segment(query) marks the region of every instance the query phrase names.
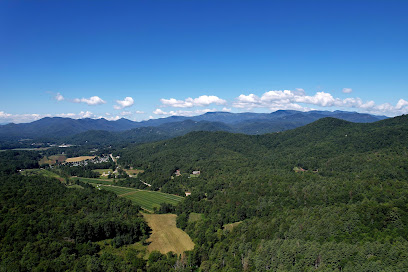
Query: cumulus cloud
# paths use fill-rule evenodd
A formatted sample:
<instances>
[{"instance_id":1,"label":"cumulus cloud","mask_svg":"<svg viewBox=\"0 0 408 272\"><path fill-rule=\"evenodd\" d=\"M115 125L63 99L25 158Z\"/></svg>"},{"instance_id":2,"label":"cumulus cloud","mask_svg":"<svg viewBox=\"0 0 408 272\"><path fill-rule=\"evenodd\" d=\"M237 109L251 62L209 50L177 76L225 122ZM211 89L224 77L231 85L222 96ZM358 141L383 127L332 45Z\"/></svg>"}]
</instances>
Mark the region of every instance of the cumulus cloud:
<instances>
[{"instance_id":1,"label":"cumulus cloud","mask_svg":"<svg viewBox=\"0 0 408 272\"><path fill-rule=\"evenodd\" d=\"M137 110L137 111L134 112L137 114L144 114L146 112L142 111Z\"/></svg>"},{"instance_id":2,"label":"cumulus cloud","mask_svg":"<svg viewBox=\"0 0 408 272\"><path fill-rule=\"evenodd\" d=\"M122 117L123 116L127 116L132 115L132 112L130 111L125 111L121 112Z\"/></svg>"},{"instance_id":3,"label":"cumulus cloud","mask_svg":"<svg viewBox=\"0 0 408 272\"><path fill-rule=\"evenodd\" d=\"M11 114L5 113L4 111L0 111L0 117L1 119L5 119L10 117L13 115Z\"/></svg>"},{"instance_id":4,"label":"cumulus cloud","mask_svg":"<svg viewBox=\"0 0 408 272\"><path fill-rule=\"evenodd\" d=\"M167 99L160 99L161 103L162 102L163 106L186 108L198 106L199 107L207 106L211 104L213 104L222 105L227 103L227 101L216 96L211 96L203 95L196 98L190 98L190 97L184 100L178 100L173 98Z\"/></svg>"},{"instance_id":5,"label":"cumulus cloud","mask_svg":"<svg viewBox=\"0 0 408 272\"><path fill-rule=\"evenodd\" d=\"M116 121L120 119L121 117L117 115L116 116L102 117L99 118L105 118L107 120L112 121Z\"/></svg>"},{"instance_id":6,"label":"cumulus cloud","mask_svg":"<svg viewBox=\"0 0 408 272\"><path fill-rule=\"evenodd\" d=\"M294 91L288 90L278 90L265 92L261 97L254 94L245 95L243 94L237 97L233 103L233 107L251 110L255 108L266 108L272 111L282 109L305 111L311 110L310 106L344 108L355 109L374 114L399 115L408 113L408 102L402 99L401 98L395 106L388 103L378 105L373 101L364 101L359 98L348 98L342 99L333 97L330 93L324 92L317 92L311 96L307 95L301 88Z\"/></svg>"},{"instance_id":7,"label":"cumulus cloud","mask_svg":"<svg viewBox=\"0 0 408 272\"><path fill-rule=\"evenodd\" d=\"M85 103L89 105L97 105L104 104L107 102L97 96L93 96L89 98L80 98L82 99L76 98L72 101L74 102L77 103Z\"/></svg>"},{"instance_id":8,"label":"cumulus cloud","mask_svg":"<svg viewBox=\"0 0 408 272\"><path fill-rule=\"evenodd\" d=\"M403 100L405 99L400 99L396 105L396 109L399 110L407 106L408 105L408 101Z\"/></svg>"},{"instance_id":9,"label":"cumulus cloud","mask_svg":"<svg viewBox=\"0 0 408 272\"><path fill-rule=\"evenodd\" d=\"M96 118L96 117L92 112L88 111L82 111L78 113L65 113L57 114L54 116L60 117L64 117L76 119L91 118Z\"/></svg>"},{"instance_id":10,"label":"cumulus cloud","mask_svg":"<svg viewBox=\"0 0 408 272\"><path fill-rule=\"evenodd\" d=\"M206 109L190 111L186 110L168 111L164 111L161 109L157 109L152 112L156 115L169 116L193 116L203 114L209 112L213 112L218 110L215 109Z\"/></svg>"},{"instance_id":11,"label":"cumulus cloud","mask_svg":"<svg viewBox=\"0 0 408 272\"><path fill-rule=\"evenodd\" d=\"M63 101L65 98L59 93L57 93L54 98L55 98L55 100L59 101Z\"/></svg>"},{"instance_id":12,"label":"cumulus cloud","mask_svg":"<svg viewBox=\"0 0 408 272\"><path fill-rule=\"evenodd\" d=\"M70 113L48 114L35 114L37 113L29 114L13 114L5 113L4 111L0 111L0 123L26 123L35 121L45 117L63 117L75 119L90 118L96 118L98 117L91 112L89 111L82 111L78 113Z\"/></svg>"},{"instance_id":13,"label":"cumulus cloud","mask_svg":"<svg viewBox=\"0 0 408 272\"><path fill-rule=\"evenodd\" d=\"M132 106L134 103L134 101L132 97L125 97L124 100L116 100L117 105L114 105L114 108L117 109L121 109Z\"/></svg>"},{"instance_id":14,"label":"cumulus cloud","mask_svg":"<svg viewBox=\"0 0 408 272\"><path fill-rule=\"evenodd\" d=\"M344 88L343 87L342 92L347 94L352 92L353 90L350 88Z\"/></svg>"}]
</instances>

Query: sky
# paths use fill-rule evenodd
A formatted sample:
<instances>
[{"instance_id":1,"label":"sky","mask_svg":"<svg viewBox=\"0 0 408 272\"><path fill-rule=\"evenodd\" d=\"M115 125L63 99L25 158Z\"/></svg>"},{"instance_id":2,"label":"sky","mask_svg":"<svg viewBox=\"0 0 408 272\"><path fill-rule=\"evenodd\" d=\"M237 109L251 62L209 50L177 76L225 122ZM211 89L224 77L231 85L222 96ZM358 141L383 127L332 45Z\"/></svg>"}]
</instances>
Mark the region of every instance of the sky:
<instances>
[{"instance_id":1,"label":"sky","mask_svg":"<svg viewBox=\"0 0 408 272\"><path fill-rule=\"evenodd\" d=\"M112 121L122 118L138 121L175 115L192 116L211 111L250 112L271 112L282 109L301 110L340 110L394 116L408 113L408 1L343 0L333 1L304 0L300 1L240 1L236 0L202 1L126 1L48 0L37 1L1 0L0 5L0 124L30 122L48 116L79 118L105 118Z\"/></svg>"}]
</instances>

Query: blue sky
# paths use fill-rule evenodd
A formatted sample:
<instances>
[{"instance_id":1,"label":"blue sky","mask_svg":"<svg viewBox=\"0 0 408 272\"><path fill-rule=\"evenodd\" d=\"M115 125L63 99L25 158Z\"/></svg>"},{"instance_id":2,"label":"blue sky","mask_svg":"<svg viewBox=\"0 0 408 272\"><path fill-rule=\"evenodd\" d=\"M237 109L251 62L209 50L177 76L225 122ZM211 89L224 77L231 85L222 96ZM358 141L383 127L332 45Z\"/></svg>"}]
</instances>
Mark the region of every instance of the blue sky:
<instances>
[{"instance_id":1,"label":"blue sky","mask_svg":"<svg viewBox=\"0 0 408 272\"><path fill-rule=\"evenodd\" d=\"M85 117L115 119L124 117L134 121L176 115L197 115L208 111L221 110L235 112L271 112L279 109L318 110L347 110L392 116L408 113L408 7L407 1L230 1L32 1L2 0L0 6L0 123L32 121L47 116Z\"/></svg>"}]
</instances>

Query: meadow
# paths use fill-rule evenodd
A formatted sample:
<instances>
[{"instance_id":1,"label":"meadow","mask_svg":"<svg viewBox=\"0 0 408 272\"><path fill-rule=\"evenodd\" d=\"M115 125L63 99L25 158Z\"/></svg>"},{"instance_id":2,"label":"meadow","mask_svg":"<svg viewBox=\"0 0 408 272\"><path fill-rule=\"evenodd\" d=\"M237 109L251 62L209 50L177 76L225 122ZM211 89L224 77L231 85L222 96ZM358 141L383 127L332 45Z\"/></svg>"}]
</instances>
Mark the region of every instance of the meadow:
<instances>
[{"instance_id":1,"label":"meadow","mask_svg":"<svg viewBox=\"0 0 408 272\"><path fill-rule=\"evenodd\" d=\"M81 156L77 157L74 157L66 159L66 162L76 162L83 161L91 159L93 159L96 157L94 156Z\"/></svg>"},{"instance_id":2,"label":"meadow","mask_svg":"<svg viewBox=\"0 0 408 272\"><path fill-rule=\"evenodd\" d=\"M149 253L155 250L160 251L163 255L171 251L177 254L181 254L185 251L191 250L194 248L194 244L188 234L182 230L176 227L176 221L177 215L173 214L147 214L143 213L143 215L148 224L152 229L152 233L150 237L147 241L151 243L148 246Z\"/></svg>"},{"instance_id":3,"label":"meadow","mask_svg":"<svg viewBox=\"0 0 408 272\"><path fill-rule=\"evenodd\" d=\"M114 184L113 180L111 179L92 178L74 177L69 178L72 180L78 180L82 182L94 184L99 184L110 185Z\"/></svg>"},{"instance_id":4,"label":"meadow","mask_svg":"<svg viewBox=\"0 0 408 272\"><path fill-rule=\"evenodd\" d=\"M98 188L114 192L116 194L121 197L127 198L137 205L141 206L145 211L153 212L155 208L159 208L161 203L167 203L175 205L184 198L176 195L163 193L155 191L150 191L131 188L126 187L114 186L113 182L105 180L98 179L82 178L74 178L84 182L91 183Z\"/></svg>"}]
</instances>

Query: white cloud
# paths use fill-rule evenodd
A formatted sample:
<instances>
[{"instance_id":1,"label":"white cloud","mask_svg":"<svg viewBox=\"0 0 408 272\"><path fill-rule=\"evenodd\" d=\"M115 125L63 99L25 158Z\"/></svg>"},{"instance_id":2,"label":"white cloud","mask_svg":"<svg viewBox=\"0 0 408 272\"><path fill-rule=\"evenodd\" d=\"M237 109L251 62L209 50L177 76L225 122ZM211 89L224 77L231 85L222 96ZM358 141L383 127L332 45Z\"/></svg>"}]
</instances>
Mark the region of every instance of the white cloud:
<instances>
[{"instance_id":1,"label":"white cloud","mask_svg":"<svg viewBox=\"0 0 408 272\"><path fill-rule=\"evenodd\" d=\"M193 107L197 106L200 107L207 106L211 104L213 104L222 105L227 103L227 101L216 96L211 96L203 95L197 98L190 98L190 97L184 100L177 100L173 98L167 99L160 99L163 105L164 106L177 107L182 108Z\"/></svg>"},{"instance_id":2,"label":"white cloud","mask_svg":"<svg viewBox=\"0 0 408 272\"><path fill-rule=\"evenodd\" d=\"M192 116L204 114L204 113L218 111L215 109L206 109L190 111L183 110L171 111L164 111L160 109L157 109L152 112L157 115L170 116Z\"/></svg>"},{"instance_id":3,"label":"white cloud","mask_svg":"<svg viewBox=\"0 0 408 272\"><path fill-rule=\"evenodd\" d=\"M45 117L63 117L75 119L90 118L96 118L96 117L92 112L88 111L82 111L78 113L63 113L51 115L51 114L13 114L5 113L4 111L0 111L0 122L3 123L9 122L18 123L26 123L35 121Z\"/></svg>"},{"instance_id":4,"label":"white cloud","mask_svg":"<svg viewBox=\"0 0 408 272\"><path fill-rule=\"evenodd\" d=\"M231 108L227 108L225 107L220 111L225 112L230 112L233 110Z\"/></svg>"},{"instance_id":5,"label":"white cloud","mask_svg":"<svg viewBox=\"0 0 408 272\"><path fill-rule=\"evenodd\" d=\"M10 114L3 111L0 111L0 122L3 123L23 123L35 121L47 116L49 116L50 115L31 114Z\"/></svg>"},{"instance_id":6,"label":"white cloud","mask_svg":"<svg viewBox=\"0 0 408 272\"><path fill-rule=\"evenodd\" d=\"M123 116L127 116L132 115L132 112L130 111L125 111L121 112L122 117Z\"/></svg>"},{"instance_id":7,"label":"white cloud","mask_svg":"<svg viewBox=\"0 0 408 272\"><path fill-rule=\"evenodd\" d=\"M347 94L352 92L353 90L350 88L344 88L343 87L342 92Z\"/></svg>"},{"instance_id":8,"label":"white cloud","mask_svg":"<svg viewBox=\"0 0 408 272\"><path fill-rule=\"evenodd\" d=\"M144 114L146 112L142 111L137 110L137 111L134 112L137 114Z\"/></svg>"},{"instance_id":9,"label":"white cloud","mask_svg":"<svg viewBox=\"0 0 408 272\"><path fill-rule=\"evenodd\" d=\"M117 115L117 116L104 117L105 119L111 121L115 121L121 119L121 117ZM102 118L101 116L100 118Z\"/></svg>"},{"instance_id":10,"label":"white cloud","mask_svg":"<svg viewBox=\"0 0 408 272\"><path fill-rule=\"evenodd\" d=\"M124 100L116 100L116 103L119 105L114 105L114 108L118 110L119 109L121 109L132 106L134 103L134 101L132 97L125 97Z\"/></svg>"},{"instance_id":11,"label":"white cloud","mask_svg":"<svg viewBox=\"0 0 408 272\"><path fill-rule=\"evenodd\" d=\"M400 99L397 104L396 107L396 109L400 110L401 109L407 106L408 105L408 101L404 100L405 99Z\"/></svg>"},{"instance_id":12,"label":"white cloud","mask_svg":"<svg viewBox=\"0 0 408 272\"><path fill-rule=\"evenodd\" d=\"M0 111L0 119L4 119L8 118L12 116L12 114L5 113L4 111Z\"/></svg>"},{"instance_id":13,"label":"white cloud","mask_svg":"<svg viewBox=\"0 0 408 272\"><path fill-rule=\"evenodd\" d=\"M162 111L164 110L159 109L157 109L153 111L153 114L160 115L166 115L169 113Z\"/></svg>"},{"instance_id":14,"label":"white cloud","mask_svg":"<svg viewBox=\"0 0 408 272\"><path fill-rule=\"evenodd\" d=\"M89 98L80 98L82 99L76 98L72 101L74 102L77 103L85 103L89 105L97 105L104 104L107 102L97 96L93 96Z\"/></svg>"},{"instance_id":15,"label":"white cloud","mask_svg":"<svg viewBox=\"0 0 408 272\"><path fill-rule=\"evenodd\" d=\"M63 101L65 98L59 93L57 93L55 97L54 96L55 100L59 101Z\"/></svg>"},{"instance_id":16,"label":"white cloud","mask_svg":"<svg viewBox=\"0 0 408 272\"><path fill-rule=\"evenodd\" d=\"M76 119L91 118L96 118L96 117L92 112L88 111L82 111L78 113L67 113L57 114L54 116L60 117L64 117Z\"/></svg>"},{"instance_id":17,"label":"white cloud","mask_svg":"<svg viewBox=\"0 0 408 272\"><path fill-rule=\"evenodd\" d=\"M309 96L301 89L297 89L296 91L286 90L278 90L265 92L260 98L254 94L245 95L243 94L237 97L233 103L233 107L251 110L255 108L266 108L272 111L283 109L287 109L303 111L311 110L309 106L330 107L354 109L374 114L383 114L393 116L408 113L408 101L401 99L398 102L395 106L388 103L378 105L373 101L363 101L359 98L348 98L342 99L333 97L330 93L324 92L316 92L313 96Z\"/></svg>"}]
</instances>

